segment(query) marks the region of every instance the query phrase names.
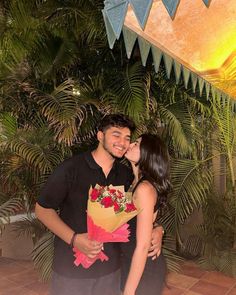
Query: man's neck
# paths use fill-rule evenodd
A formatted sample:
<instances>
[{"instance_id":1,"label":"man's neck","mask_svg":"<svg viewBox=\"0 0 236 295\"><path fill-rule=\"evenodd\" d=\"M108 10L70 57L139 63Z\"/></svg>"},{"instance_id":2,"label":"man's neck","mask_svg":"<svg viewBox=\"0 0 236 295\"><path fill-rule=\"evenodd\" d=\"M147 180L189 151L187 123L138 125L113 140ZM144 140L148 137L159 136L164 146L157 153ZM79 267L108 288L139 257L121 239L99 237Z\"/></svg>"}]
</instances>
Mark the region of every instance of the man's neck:
<instances>
[{"instance_id":1,"label":"man's neck","mask_svg":"<svg viewBox=\"0 0 236 295\"><path fill-rule=\"evenodd\" d=\"M113 164L115 160L115 158L104 150L98 147L98 148L93 151L92 150L92 155L95 161L102 169L106 177L107 177L109 173L112 168Z\"/></svg>"}]
</instances>

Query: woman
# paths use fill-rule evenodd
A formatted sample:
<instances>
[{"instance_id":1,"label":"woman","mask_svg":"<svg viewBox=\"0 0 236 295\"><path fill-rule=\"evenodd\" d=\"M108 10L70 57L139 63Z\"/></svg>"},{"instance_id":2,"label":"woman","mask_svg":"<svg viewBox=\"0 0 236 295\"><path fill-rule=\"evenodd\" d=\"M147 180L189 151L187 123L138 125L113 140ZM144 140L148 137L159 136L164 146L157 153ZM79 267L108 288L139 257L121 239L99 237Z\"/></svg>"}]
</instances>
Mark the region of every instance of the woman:
<instances>
[{"instance_id":1,"label":"woman","mask_svg":"<svg viewBox=\"0 0 236 295\"><path fill-rule=\"evenodd\" d=\"M153 222L166 204L167 194L170 188L169 173L169 157L168 152L163 142L158 136L150 134L144 134L132 144L131 144L125 156L131 164L134 175L134 181L132 186L133 200L141 210L137 217L132 219L129 223L131 232L130 238L130 242L126 243L122 243L122 283L121 288L124 295L142 295L146 294L151 295L160 295L162 290L166 272L166 265L162 253L156 261L146 257L147 255L151 239L151 235L153 226Z\"/></svg>"}]
</instances>

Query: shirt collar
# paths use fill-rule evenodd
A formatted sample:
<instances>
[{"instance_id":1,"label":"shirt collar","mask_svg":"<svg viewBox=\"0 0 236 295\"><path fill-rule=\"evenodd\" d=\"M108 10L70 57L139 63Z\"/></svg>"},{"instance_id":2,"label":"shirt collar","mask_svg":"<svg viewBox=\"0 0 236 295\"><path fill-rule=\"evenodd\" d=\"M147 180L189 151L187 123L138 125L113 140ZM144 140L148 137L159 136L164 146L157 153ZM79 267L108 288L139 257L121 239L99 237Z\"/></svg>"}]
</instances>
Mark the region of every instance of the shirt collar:
<instances>
[{"instance_id":1,"label":"shirt collar","mask_svg":"<svg viewBox=\"0 0 236 295\"><path fill-rule=\"evenodd\" d=\"M89 151L85 152L85 158L88 164L91 169L102 169L96 162L93 157L92 155L92 151ZM116 169L119 161L116 158L115 161L114 161L112 169Z\"/></svg>"}]
</instances>

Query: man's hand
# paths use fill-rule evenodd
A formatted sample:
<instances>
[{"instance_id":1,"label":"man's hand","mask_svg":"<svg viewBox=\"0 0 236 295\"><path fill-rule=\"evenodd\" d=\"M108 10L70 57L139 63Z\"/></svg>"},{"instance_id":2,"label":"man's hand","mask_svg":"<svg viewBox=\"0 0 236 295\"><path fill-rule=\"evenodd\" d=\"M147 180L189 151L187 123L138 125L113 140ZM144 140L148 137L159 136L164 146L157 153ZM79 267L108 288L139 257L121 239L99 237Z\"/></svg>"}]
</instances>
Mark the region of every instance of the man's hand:
<instances>
[{"instance_id":1,"label":"man's hand","mask_svg":"<svg viewBox=\"0 0 236 295\"><path fill-rule=\"evenodd\" d=\"M152 238L151 245L149 250L148 257L152 257L152 260L156 259L160 254L161 253L162 241L164 231L162 226L157 226L159 227L154 228L152 232Z\"/></svg>"},{"instance_id":2,"label":"man's hand","mask_svg":"<svg viewBox=\"0 0 236 295\"><path fill-rule=\"evenodd\" d=\"M74 245L77 249L92 259L93 258L102 250L103 244L103 243L88 239L88 234L86 233L82 233L84 234L77 234L75 238Z\"/></svg>"}]
</instances>

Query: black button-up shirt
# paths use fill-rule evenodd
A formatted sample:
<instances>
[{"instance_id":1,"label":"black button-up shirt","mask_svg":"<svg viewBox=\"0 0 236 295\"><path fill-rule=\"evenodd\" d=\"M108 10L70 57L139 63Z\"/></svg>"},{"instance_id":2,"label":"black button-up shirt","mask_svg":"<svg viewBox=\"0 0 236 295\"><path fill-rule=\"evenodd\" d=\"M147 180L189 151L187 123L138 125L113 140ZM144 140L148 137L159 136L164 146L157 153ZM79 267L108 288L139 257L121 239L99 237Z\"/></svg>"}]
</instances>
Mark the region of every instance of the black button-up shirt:
<instances>
[{"instance_id":1,"label":"black button-up shirt","mask_svg":"<svg viewBox=\"0 0 236 295\"><path fill-rule=\"evenodd\" d=\"M77 233L83 233L87 232L86 213L89 187L97 184L102 185L124 185L127 190L132 180L132 174L130 169L116 160L108 176L105 176L102 169L95 161L92 156L91 152L85 152L71 158L63 162L54 172L49 178L42 191L38 200L39 205L46 208L60 209L60 218ZM117 270L120 266L120 251L118 243L106 243L104 251L109 258L107 262L96 261L90 268L84 269L82 266L76 267L73 262L74 261L73 252L69 245L57 237L55 239L55 247L53 267L54 271L69 277L90 278L100 277Z\"/></svg>"}]
</instances>

